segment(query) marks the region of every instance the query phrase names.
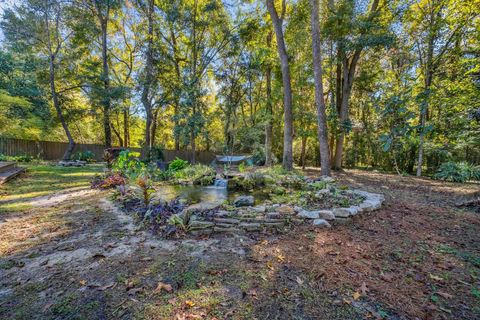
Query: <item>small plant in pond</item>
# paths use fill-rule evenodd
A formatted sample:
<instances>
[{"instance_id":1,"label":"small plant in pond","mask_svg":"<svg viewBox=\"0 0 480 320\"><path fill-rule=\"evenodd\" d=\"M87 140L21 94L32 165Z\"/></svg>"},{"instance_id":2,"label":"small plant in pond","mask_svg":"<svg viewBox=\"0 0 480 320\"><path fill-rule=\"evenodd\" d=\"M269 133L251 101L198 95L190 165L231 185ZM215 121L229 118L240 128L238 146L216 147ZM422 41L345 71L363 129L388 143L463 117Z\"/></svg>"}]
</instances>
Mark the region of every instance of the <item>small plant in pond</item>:
<instances>
[{"instance_id":1,"label":"small plant in pond","mask_svg":"<svg viewBox=\"0 0 480 320\"><path fill-rule=\"evenodd\" d=\"M184 169L189 165L187 161L180 159L177 157L175 160L171 161L168 167L169 170L173 172L176 172Z\"/></svg>"}]
</instances>

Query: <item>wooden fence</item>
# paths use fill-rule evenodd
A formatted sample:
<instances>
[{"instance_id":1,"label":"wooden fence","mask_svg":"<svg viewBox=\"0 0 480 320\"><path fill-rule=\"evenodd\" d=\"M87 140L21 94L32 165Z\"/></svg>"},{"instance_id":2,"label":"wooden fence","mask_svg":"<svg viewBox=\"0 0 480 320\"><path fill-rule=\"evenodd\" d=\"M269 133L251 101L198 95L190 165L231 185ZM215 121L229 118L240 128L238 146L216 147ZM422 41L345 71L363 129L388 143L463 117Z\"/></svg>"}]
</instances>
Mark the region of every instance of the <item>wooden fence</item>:
<instances>
[{"instance_id":1,"label":"wooden fence","mask_svg":"<svg viewBox=\"0 0 480 320\"><path fill-rule=\"evenodd\" d=\"M40 141L6 138L0 137L0 154L11 156L17 156L26 155L45 160L61 160L68 146L68 143L47 141ZM96 161L102 161L104 146L97 144L75 144L74 154L88 150L94 152ZM192 152L188 150L164 150L164 160L168 162L178 157L178 158L191 161L192 156ZM215 156L212 152L204 151L196 151L196 161L200 163L209 164L214 160ZM129 150L141 152L141 148L128 148Z\"/></svg>"}]
</instances>

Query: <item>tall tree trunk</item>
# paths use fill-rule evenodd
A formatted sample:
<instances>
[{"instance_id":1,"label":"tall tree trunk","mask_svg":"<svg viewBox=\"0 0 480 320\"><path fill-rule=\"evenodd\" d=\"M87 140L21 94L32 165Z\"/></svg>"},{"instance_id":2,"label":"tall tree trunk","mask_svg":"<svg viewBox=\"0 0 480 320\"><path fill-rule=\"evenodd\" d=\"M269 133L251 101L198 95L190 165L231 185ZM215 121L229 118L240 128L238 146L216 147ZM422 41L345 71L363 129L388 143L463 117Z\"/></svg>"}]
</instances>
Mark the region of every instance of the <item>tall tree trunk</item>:
<instances>
[{"instance_id":1,"label":"tall tree trunk","mask_svg":"<svg viewBox=\"0 0 480 320\"><path fill-rule=\"evenodd\" d=\"M272 69L270 64L267 64L265 73L266 77L266 113L267 119L265 127L265 166L270 166L273 164L272 153L273 129L273 111L272 98L271 77ZM267 45L270 49L273 35L272 31L270 31L267 36Z\"/></svg>"},{"instance_id":2,"label":"tall tree trunk","mask_svg":"<svg viewBox=\"0 0 480 320\"><path fill-rule=\"evenodd\" d=\"M119 146L123 146L124 141L123 140L121 135L120 134L120 133L112 122L111 124L111 128L113 132L117 138L119 142ZM118 125L118 122L117 123Z\"/></svg>"},{"instance_id":3,"label":"tall tree trunk","mask_svg":"<svg viewBox=\"0 0 480 320\"><path fill-rule=\"evenodd\" d=\"M195 135L194 130L192 130L191 135L191 146L192 150L191 159L191 163L194 164L196 163L196 148Z\"/></svg>"},{"instance_id":4,"label":"tall tree trunk","mask_svg":"<svg viewBox=\"0 0 480 320\"><path fill-rule=\"evenodd\" d=\"M54 63L55 56L52 54L50 54L49 69L49 76L51 93L54 107L56 111L58 117L64 130L68 140L68 146L63 156L63 160L68 160L71 158L73 151L75 147L75 143L67 124L62 112L62 110L58 99L58 95L56 90L55 77L55 61Z\"/></svg>"},{"instance_id":5,"label":"tall tree trunk","mask_svg":"<svg viewBox=\"0 0 480 320\"><path fill-rule=\"evenodd\" d=\"M277 48L281 63L282 79L284 91L284 135L283 158L282 164L285 170L293 170L293 121L292 98L291 81L289 64L287 51L286 49L282 27L282 19L280 19L275 8L273 0L266 0L267 7L274 27L277 43ZM282 6L285 6L284 2Z\"/></svg>"},{"instance_id":6,"label":"tall tree trunk","mask_svg":"<svg viewBox=\"0 0 480 320\"><path fill-rule=\"evenodd\" d=\"M127 108L126 107L123 111L123 115L124 127L123 126L124 143L123 147L128 147L129 145L129 113Z\"/></svg>"},{"instance_id":7,"label":"tall tree trunk","mask_svg":"<svg viewBox=\"0 0 480 320\"><path fill-rule=\"evenodd\" d=\"M110 93L109 67L108 64L107 41L107 37L108 17L109 13L107 8L106 16L101 19L102 45L102 53L103 73L104 91L105 89L103 100L103 120L105 140L105 147L109 149L112 145L112 137L110 115L111 104ZM101 12L98 13L101 15Z\"/></svg>"},{"instance_id":8,"label":"tall tree trunk","mask_svg":"<svg viewBox=\"0 0 480 320\"><path fill-rule=\"evenodd\" d=\"M177 131L178 125L178 117L180 100L179 95L179 88L175 87L174 98L174 138L175 150L180 150L180 139L179 135ZM181 75L180 68L179 59L177 51L177 42L173 27L172 23L170 26L170 36L172 44L174 67L175 65L175 71L177 78L179 84L181 81Z\"/></svg>"},{"instance_id":9,"label":"tall tree trunk","mask_svg":"<svg viewBox=\"0 0 480 320\"><path fill-rule=\"evenodd\" d=\"M424 91L424 101L420 109L420 132L418 152L418 158L416 174L418 177L422 176L422 170L424 151L425 129L428 118L429 108L429 101L431 85L433 80L433 65L434 37L432 33L430 33L427 46L427 50L425 66L424 65L425 70Z\"/></svg>"},{"instance_id":10,"label":"tall tree trunk","mask_svg":"<svg viewBox=\"0 0 480 320\"><path fill-rule=\"evenodd\" d=\"M58 52L60 48L60 44L57 44L58 46L55 51L52 46L50 27L48 19L48 9L47 2L45 2L44 21L48 39L47 44L49 55L49 76L50 88L54 107L56 111L58 117L64 130L68 140L68 146L63 156L63 160L69 160L72 154L75 147L75 143L62 112L62 108L58 99L58 94L56 89L55 66L55 60L56 56L54 52Z\"/></svg>"},{"instance_id":11,"label":"tall tree trunk","mask_svg":"<svg viewBox=\"0 0 480 320\"><path fill-rule=\"evenodd\" d=\"M301 142L301 161L302 169L305 170L306 153L306 149L307 137L305 136L303 136Z\"/></svg>"},{"instance_id":12,"label":"tall tree trunk","mask_svg":"<svg viewBox=\"0 0 480 320\"><path fill-rule=\"evenodd\" d=\"M320 29L318 7L318 0L310 0L311 10L312 46L315 84L315 101L317 109L317 121L320 157L321 165L321 175L330 176L330 154L328 140L328 132L325 107L325 102L323 92L323 80L322 59L320 35Z\"/></svg>"},{"instance_id":13,"label":"tall tree trunk","mask_svg":"<svg viewBox=\"0 0 480 320\"><path fill-rule=\"evenodd\" d=\"M151 96L151 87L153 80L153 72L152 74L153 63L153 0L149 0L146 15L147 13L148 29L148 35L147 46L145 54L146 58L145 65L145 75L142 92L141 99L143 105L145 110L146 116L145 141L145 149L147 154L152 146L151 137L152 117L153 119Z\"/></svg>"},{"instance_id":14,"label":"tall tree trunk","mask_svg":"<svg viewBox=\"0 0 480 320\"><path fill-rule=\"evenodd\" d=\"M156 109L153 113L153 119L151 129L151 141L152 147L155 146L156 134L156 133L158 126L158 116L160 108L156 108Z\"/></svg>"},{"instance_id":15,"label":"tall tree trunk","mask_svg":"<svg viewBox=\"0 0 480 320\"><path fill-rule=\"evenodd\" d=\"M336 170L340 170L342 166L343 149L345 137L346 125L349 119L349 103L357 64L361 53L361 49L356 50L351 59L351 60L346 57L343 58L343 66L342 64L343 75L341 99L339 119L340 121L340 131L337 137L335 154L334 167Z\"/></svg>"}]
</instances>

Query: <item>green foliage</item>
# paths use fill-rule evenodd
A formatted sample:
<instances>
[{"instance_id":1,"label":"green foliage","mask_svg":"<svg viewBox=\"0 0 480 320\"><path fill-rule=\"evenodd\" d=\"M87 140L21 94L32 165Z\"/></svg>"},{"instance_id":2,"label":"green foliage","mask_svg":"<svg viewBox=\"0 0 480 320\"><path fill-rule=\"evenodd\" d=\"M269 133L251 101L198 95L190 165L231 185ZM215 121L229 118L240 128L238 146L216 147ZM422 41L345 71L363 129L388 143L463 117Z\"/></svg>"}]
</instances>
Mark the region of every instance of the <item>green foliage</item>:
<instances>
[{"instance_id":1,"label":"green foliage","mask_svg":"<svg viewBox=\"0 0 480 320\"><path fill-rule=\"evenodd\" d=\"M150 178L147 174L142 174L137 177L136 181L136 185L139 187L144 206L146 207L150 204L152 196L155 190L153 187L152 182Z\"/></svg>"},{"instance_id":2,"label":"green foliage","mask_svg":"<svg viewBox=\"0 0 480 320\"><path fill-rule=\"evenodd\" d=\"M163 153L164 148L161 146L153 146L149 151L146 157L146 162L150 162L163 161L164 159L164 151Z\"/></svg>"},{"instance_id":3,"label":"green foliage","mask_svg":"<svg viewBox=\"0 0 480 320\"><path fill-rule=\"evenodd\" d=\"M187 161L180 159L177 157L175 160L171 161L167 169L173 172L176 172L184 169L189 165Z\"/></svg>"},{"instance_id":4,"label":"green foliage","mask_svg":"<svg viewBox=\"0 0 480 320\"><path fill-rule=\"evenodd\" d=\"M131 179L134 179L140 175L144 171L146 167L144 163L139 160L140 154L139 152L130 152L129 150L121 151L119 155L112 165L112 169L114 172L118 172Z\"/></svg>"},{"instance_id":5,"label":"green foliage","mask_svg":"<svg viewBox=\"0 0 480 320\"><path fill-rule=\"evenodd\" d=\"M89 162L93 162L95 157L95 155L92 151L88 150L85 151L77 153L74 158L77 160L79 160Z\"/></svg>"},{"instance_id":6,"label":"green foliage","mask_svg":"<svg viewBox=\"0 0 480 320\"><path fill-rule=\"evenodd\" d=\"M34 160L35 158L35 157L28 155L11 156L7 156L3 154L0 153L0 161L7 161L26 162L30 162Z\"/></svg>"},{"instance_id":7,"label":"green foliage","mask_svg":"<svg viewBox=\"0 0 480 320\"><path fill-rule=\"evenodd\" d=\"M480 181L480 167L478 166L476 167L466 162L445 162L439 167L438 172L434 174L433 178L435 179L455 182L459 182L463 183L469 180L473 180Z\"/></svg>"},{"instance_id":8,"label":"green foliage","mask_svg":"<svg viewBox=\"0 0 480 320\"><path fill-rule=\"evenodd\" d=\"M188 166L183 169L178 171L173 174L177 179L185 181L190 182L197 185L209 185L213 184L215 178L216 172L212 167L200 164L196 164L194 165Z\"/></svg>"}]
</instances>

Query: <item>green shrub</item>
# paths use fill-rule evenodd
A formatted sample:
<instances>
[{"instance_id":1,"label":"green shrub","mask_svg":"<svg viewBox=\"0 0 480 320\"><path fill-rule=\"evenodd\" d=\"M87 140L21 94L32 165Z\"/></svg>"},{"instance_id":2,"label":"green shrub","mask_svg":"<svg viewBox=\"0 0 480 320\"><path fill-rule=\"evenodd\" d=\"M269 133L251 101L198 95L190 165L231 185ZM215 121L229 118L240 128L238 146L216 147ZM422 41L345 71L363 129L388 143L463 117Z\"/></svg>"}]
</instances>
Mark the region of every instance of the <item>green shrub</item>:
<instances>
[{"instance_id":1,"label":"green shrub","mask_svg":"<svg viewBox=\"0 0 480 320\"><path fill-rule=\"evenodd\" d=\"M163 147L161 146L154 146L147 152L146 159L145 157L146 162L151 162L162 161L164 160L164 156Z\"/></svg>"},{"instance_id":2,"label":"green shrub","mask_svg":"<svg viewBox=\"0 0 480 320\"><path fill-rule=\"evenodd\" d=\"M0 161L9 161L26 162L30 162L34 160L35 159L33 156L27 155L12 156L8 156L3 154L0 154Z\"/></svg>"},{"instance_id":3,"label":"green shrub","mask_svg":"<svg viewBox=\"0 0 480 320\"><path fill-rule=\"evenodd\" d=\"M85 151L77 153L74 158L77 160L89 162L91 162L94 160L95 156L95 155L92 151L88 150Z\"/></svg>"},{"instance_id":4,"label":"green shrub","mask_svg":"<svg viewBox=\"0 0 480 320\"><path fill-rule=\"evenodd\" d=\"M145 171L146 167L144 163L139 160L140 154L139 152L130 152L129 150L121 151L118 157L114 162L112 168L114 172L118 172L131 179L135 179L137 177L143 172Z\"/></svg>"},{"instance_id":5,"label":"green shrub","mask_svg":"<svg viewBox=\"0 0 480 320\"><path fill-rule=\"evenodd\" d=\"M239 172L242 173L246 171L245 163L243 161L238 167Z\"/></svg>"},{"instance_id":6,"label":"green shrub","mask_svg":"<svg viewBox=\"0 0 480 320\"><path fill-rule=\"evenodd\" d=\"M199 164L188 166L174 173L174 176L178 179L185 180L183 181L188 181L194 184L207 185L213 184L214 179L216 174L215 170L211 167L205 165Z\"/></svg>"},{"instance_id":7,"label":"green shrub","mask_svg":"<svg viewBox=\"0 0 480 320\"><path fill-rule=\"evenodd\" d=\"M186 168L189 165L187 161L177 158L171 162L170 163L168 167L168 169L172 171L172 172L176 172Z\"/></svg>"},{"instance_id":8,"label":"green shrub","mask_svg":"<svg viewBox=\"0 0 480 320\"><path fill-rule=\"evenodd\" d=\"M469 180L473 180L480 181L480 167L476 167L466 162L446 162L439 166L438 172L434 174L433 178L435 179L448 181L455 182L459 182L463 183Z\"/></svg>"}]
</instances>

